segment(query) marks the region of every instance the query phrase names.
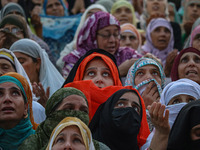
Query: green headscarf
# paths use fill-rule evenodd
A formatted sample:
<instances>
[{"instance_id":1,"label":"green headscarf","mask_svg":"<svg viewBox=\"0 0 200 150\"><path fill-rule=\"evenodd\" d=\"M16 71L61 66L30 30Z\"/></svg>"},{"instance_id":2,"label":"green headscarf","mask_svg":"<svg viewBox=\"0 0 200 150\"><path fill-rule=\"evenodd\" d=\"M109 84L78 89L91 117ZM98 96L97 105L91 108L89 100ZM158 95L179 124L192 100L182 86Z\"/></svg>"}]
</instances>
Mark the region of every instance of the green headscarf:
<instances>
[{"instance_id":1,"label":"green headscarf","mask_svg":"<svg viewBox=\"0 0 200 150\"><path fill-rule=\"evenodd\" d=\"M84 94L79 90L75 88L71 87L66 87L68 88L62 88L56 91L50 98L47 102L46 107L46 111L45 109L46 116L49 116L54 110L55 112L56 107L63 101L63 99L71 95L78 95L84 98L87 104L88 104L87 100Z\"/></svg>"}]
</instances>

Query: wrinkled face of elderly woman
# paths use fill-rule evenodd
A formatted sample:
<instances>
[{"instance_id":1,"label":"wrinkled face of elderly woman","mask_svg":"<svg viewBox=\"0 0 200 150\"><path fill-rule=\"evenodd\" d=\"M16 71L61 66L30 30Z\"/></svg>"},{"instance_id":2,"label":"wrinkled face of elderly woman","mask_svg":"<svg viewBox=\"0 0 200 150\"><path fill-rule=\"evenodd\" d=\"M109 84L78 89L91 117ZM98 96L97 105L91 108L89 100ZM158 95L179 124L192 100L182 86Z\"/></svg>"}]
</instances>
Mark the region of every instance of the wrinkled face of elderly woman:
<instances>
[{"instance_id":1,"label":"wrinkled face of elderly woman","mask_svg":"<svg viewBox=\"0 0 200 150\"><path fill-rule=\"evenodd\" d=\"M183 78L187 78L192 80L198 83L199 85L200 83L200 56L195 53L191 52L189 52L184 54L183 54L181 58L180 59L179 65L178 68L178 75L180 79Z\"/></svg>"},{"instance_id":2,"label":"wrinkled face of elderly woman","mask_svg":"<svg viewBox=\"0 0 200 150\"><path fill-rule=\"evenodd\" d=\"M155 28L151 33L152 44L153 44L155 48L159 49L161 51L165 49L165 47L166 49L168 45L170 40L171 34L170 30L168 28L160 26L160 27Z\"/></svg>"},{"instance_id":3,"label":"wrinkled face of elderly woman","mask_svg":"<svg viewBox=\"0 0 200 150\"><path fill-rule=\"evenodd\" d=\"M155 79L158 83L159 84L161 85L161 77L160 72L157 66L153 65L146 65L142 67L137 70L135 74L135 85L137 85L143 81L150 79Z\"/></svg>"},{"instance_id":4,"label":"wrinkled face of elderly woman","mask_svg":"<svg viewBox=\"0 0 200 150\"><path fill-rule=\"evenodd\" d=\"M130 32L124 32L122 33L121 34L120 43L120 47L129 47L133 49L137 50L137 49L139 45L139 40L137 36L135 36L137 35Z\"/></svg>"},{"instance_id":5,"label":"wrinkled face of elderly woman","mask_svg":"<svg viewBox=\"0 0 200 150\"><path fill-rule=\"evenodd\" d=\"M70 126L69 126L63 129L58 135L55 139L54 144L53 142L52 150L62 150L66 149L67 150L67 149L72 150L86 150L86 148L84 144L84 140L83 140L82 136L78 127L74 125Z\"/></svg>"},{"instance_id":6,"label":"wrinkled face of elderly woman","mask_svg":"<svg viewBox=\"0 0 200 150\"><path fill-rule=\"evenodd\" d=\"M97 32L97 42L98 48L105 50L113 55L115 54L119 46L120 38L119 28L115 25L112 25L105 27L101 29L98 31Z\"/></svg>"},{"instance_id":7,"label":"wrinkled face of elderly woman","mask_svg":"<svg viewBox=\"0 0 200 150\"><path fill-rule=\"evenodd\" d=\"M23 95L21 89L15 84L11 82L0 83L0 128L6 129L10 129L16 126L20 121L22 119L27 115L28 105L26 104L25 103Z\"/></svg>"}]
</instances>

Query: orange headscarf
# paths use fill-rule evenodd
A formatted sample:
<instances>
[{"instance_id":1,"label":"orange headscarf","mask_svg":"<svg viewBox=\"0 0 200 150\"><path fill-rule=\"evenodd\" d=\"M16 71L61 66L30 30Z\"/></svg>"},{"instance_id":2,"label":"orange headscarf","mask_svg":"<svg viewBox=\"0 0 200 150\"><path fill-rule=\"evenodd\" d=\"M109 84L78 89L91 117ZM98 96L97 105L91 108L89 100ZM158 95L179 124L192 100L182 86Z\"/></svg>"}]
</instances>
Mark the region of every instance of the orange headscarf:
<instances>
[{"instance_id":1,"label":"orange headscarf","mask_svg":"<svg viewBox=\"0 0 200 150\"><path fill-rule=\"evenodd\" d=\"M111 60L108 56L98 53L97 54L96 52L92 54L83 59L83 60L80 64L77 70L76 74L74 78L74 81L79 81L83 79L85 70L87 65L90 61L96 57L100 57L106 64L109 68L111 72L113 79L115 87L116 86L122 86L122 85L121 81L119 77L119 73L117 67L113 61L114 60Z\"/></svg>"},{"instance_id":2,"label":"orange headscarf","mask_svg":"<svg viewBox=\"0 0 200 150\"><path fill-rule=\"evenodd\" d=\"M89 113L90 121L94 115L100 104L104 103L110 96L116 92L121 89L133 89L132 86L125 86L127 87L119 86L110 86L103 88L99 88L90 80L87 80L83 81L77 81L70 83L67 84L63 87L73 87L78 89L82 91L85 95L88 101L89 109ZM145 143L147 138L150 133L148 124L147 122L146 111L143 99L137 91L138 90L134 89L138 94L141 100L142 110L142 118L141 125L139 133L137 137L138 141L138 146L140 147Z\"/></svg>"},{"instance_id":3,"label":"orange headscarf","mask_svg":"<svg viewBox=\"0 0 200 150\"><path fill-rule=\"evenodd\" d=\"M25 91L28 101L29 108L30 114L30 120L33 126L32 128L35 130L37 129L38 123L37 125L34 121L32 107L32 94L28 81L21 75L15 72L8 72L10 73L6 73L2 76L10 76L15 78L20 81Z\"/></svg>"}]
</instances>

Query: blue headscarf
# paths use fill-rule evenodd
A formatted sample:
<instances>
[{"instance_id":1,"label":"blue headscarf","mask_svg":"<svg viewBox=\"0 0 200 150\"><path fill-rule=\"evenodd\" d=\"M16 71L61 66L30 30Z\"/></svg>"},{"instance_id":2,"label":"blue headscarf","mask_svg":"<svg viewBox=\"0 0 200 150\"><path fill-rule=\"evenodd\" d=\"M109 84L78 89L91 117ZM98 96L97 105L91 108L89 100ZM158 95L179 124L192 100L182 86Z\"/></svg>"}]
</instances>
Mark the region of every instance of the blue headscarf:
<instances>
[{"instance_id":1,"label":"blue headscarf","mask_svg":"<svg viewBox=\"0 0 200 150\"><path fill-rule=\"evenodd\" d=\"M30 135L35 133L36 132L32 129L32 125L30 121L29 117L25 117L27 118L23 118L14 128L10 129L6 129L0 128L0 148L2 148L4 150L17 150L21 143ZM25 103L27 103L27 97L24 89L20 81L13 77L9 76L1 76L0 79L0 84L7 82L11 82L15 84L19 87L22 92L23 95L25 99Z\"/></svg>"}]
</instances>

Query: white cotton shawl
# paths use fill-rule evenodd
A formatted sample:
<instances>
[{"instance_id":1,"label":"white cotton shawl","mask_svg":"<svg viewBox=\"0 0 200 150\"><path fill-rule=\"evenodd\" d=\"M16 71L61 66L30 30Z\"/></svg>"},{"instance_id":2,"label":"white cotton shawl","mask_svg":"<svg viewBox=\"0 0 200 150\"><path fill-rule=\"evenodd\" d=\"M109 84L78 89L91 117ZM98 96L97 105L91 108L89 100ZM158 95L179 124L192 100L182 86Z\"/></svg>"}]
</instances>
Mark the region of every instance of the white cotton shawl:
<instances>
[{"instance_id":1,"label":"white cotton shawl","mask_svg":"<svg viewBox=\"0 0 200 150\"><path fill-rule=\"evenodd\" d=\"M10 47L10 49L11 51L16 52L20 52L34 58L39 58L41 59L41 63L39 75L39 80L42 84L45 91L46 91L47 87L50 87L50 96L57 90L61 87L64 82L64 79L52 63L49 59L49 58L45 50L40 47L35 41L28 39L22 39L17 41Z\"/></svg>"}]
</instances>

